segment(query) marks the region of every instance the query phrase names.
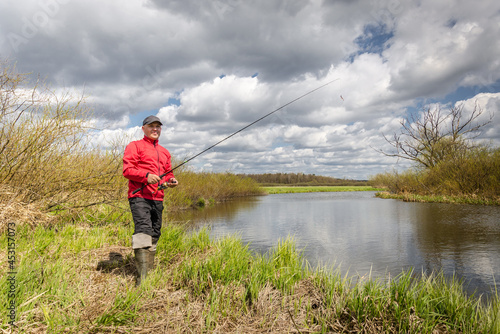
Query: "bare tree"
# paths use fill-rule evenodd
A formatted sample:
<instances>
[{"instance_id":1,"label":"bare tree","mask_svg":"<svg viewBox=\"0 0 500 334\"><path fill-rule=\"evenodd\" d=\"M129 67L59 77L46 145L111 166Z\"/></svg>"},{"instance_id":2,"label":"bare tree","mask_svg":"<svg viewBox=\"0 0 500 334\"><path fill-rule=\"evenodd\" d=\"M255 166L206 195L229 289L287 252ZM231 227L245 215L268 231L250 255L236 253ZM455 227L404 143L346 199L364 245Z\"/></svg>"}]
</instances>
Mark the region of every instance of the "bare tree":
<instances>
[{"instance_id":1,"label":"bare tree","mask_svg":"<svg viewBox=\"0 0 500 334\"><path fill-rule=\"evenodd\" d=\"M479 118L484 112L476 102L474 109L471 113L465 113L463 104L450 108L448 112L444 113L439 105L434 109L429 108L422 113L417 115L411 115L405 118L400 121L401 127L400 132L393 135L392 138L384 137L389 144L395 148L395 152L385 152L382 150L377 150L387 156L397 157L415 162L419 167L431 168L437 165L440 161L466 153L467 150L477 146L473 139L477 138L481 133L481 129L492 121L493 116L491 113L487 121L479 121Z\"/></svg>"}]
</instances>

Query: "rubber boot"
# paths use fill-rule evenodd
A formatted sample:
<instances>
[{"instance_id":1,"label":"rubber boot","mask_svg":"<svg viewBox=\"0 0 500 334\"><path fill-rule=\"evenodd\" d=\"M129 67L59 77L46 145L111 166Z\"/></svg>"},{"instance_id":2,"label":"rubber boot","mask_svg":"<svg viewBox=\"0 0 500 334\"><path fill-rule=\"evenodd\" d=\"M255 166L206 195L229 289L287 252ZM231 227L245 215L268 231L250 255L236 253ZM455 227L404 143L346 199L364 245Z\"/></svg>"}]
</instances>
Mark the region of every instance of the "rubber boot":
<instances>
[{"instance_id":1,"label":"rubber boot","mask_svg":"<svg viewBox=\"0 0 500 334\"><path fill-rule=\"evenodd\" d=\"M148 270L150 271L154 269L154 262L156 253L156 249L154 250L149 249L148 252Z\"/></svg>"},{"instance_id":2,"label":"rubber boot","mask_svg":"<svg viewBox=\"0 0 500 334\"><path fill-rule=\"evenodd\" d=\"M136 287L140 285L143 279L144 280L147 276L147 275L149 267L149 253L150 253L148 249L141 248L139 249L134 249L136 266L138 274L137 273Z\"/></svg>"}]
</instances>

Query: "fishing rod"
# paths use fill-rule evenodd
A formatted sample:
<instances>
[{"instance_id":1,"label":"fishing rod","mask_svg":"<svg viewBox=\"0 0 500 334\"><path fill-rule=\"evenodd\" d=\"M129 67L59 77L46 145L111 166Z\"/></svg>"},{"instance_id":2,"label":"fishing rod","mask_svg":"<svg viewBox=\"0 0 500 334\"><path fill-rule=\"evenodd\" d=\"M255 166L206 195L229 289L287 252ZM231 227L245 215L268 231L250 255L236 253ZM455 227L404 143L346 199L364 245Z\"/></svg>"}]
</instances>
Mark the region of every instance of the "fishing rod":
<instances>
[{"instance_id":1,"label":"fishing rod","mask_svg":"<svg viewBox=\"0 0 500 334\"><path fill-rule=\"evenodd\" d=\"M169 173L175 170L196 158L204 153L220 144L230 138L246 129L269 116L282 109L295 102L316 91L340 79L338 78L326 83L298 97L290 101L247 125L221 140L181 163L175 167L160 175L160 179L167 175ZM140 191L149 184L146 184L141 187L133 191L132 194L134 194ZM163 184L160 184L155 192L164 188Z\"/></svg>"}]
</instances>

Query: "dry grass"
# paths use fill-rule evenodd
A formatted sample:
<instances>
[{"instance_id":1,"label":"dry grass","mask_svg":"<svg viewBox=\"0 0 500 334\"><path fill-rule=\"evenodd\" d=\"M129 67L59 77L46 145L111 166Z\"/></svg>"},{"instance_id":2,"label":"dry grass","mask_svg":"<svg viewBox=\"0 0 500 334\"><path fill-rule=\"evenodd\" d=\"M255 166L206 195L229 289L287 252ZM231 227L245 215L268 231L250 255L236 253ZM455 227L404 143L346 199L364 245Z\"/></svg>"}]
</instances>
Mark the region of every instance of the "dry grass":
<instances>
[{"instance_id":1,"label":"dry grass","mask_svg":"<svg viewBox=\"0 0 500 334\"><path fill-rule=\"evenodd\" d=\"M31 226L40 225L48 226L54 221L54 217L49 215L41 210L39 204L35 203L23 203L17 198L16 193L7 187L0 185L0 233L4 233L8 223L22 224L26 224Z\"/></svg>"},{"instance_id":2,"label":"dry grass","mask_svg":"<svg viewBox=\"0 0 500 334\"><path fill-rule=\"evenodd\" d=\"M28 321L24 318L28 312L21 315L17 325L22 328L24 333L50 333L53 329L57 332L78 333L207 333L207 314L210 310L206 300L211 295L194 296L189 289L179 287L168 280L175 268L159 264L154 275L161 275L167 278L161 281L161 287L151 287L139 292L134 311L136 315L134 324L107 326L93 323L98 318L114 309L117 295L125 293L134 286L135 269L132 262L130 247L107 247L82 253L77 256L68 256L67 261L74 264L71 269L79 272L83 279L79 282L81 297L59 311L66 312L71 309L78 315L80 324L74 327L54 328L50 330L45 321L44 310L40 307L33 308L29 313L32 318ZM225 303L224 307L230 309L230 316L213 319L213 328L208 332L219 333L308 333L321 331L320 326L312 324L306 328L303 324L308 322L308 312L305 305L311 305L318 310L321 304L319 292L310 280L303 280L296 285L294 294L285 296L277 289L268 285L260 291L256 302L250 308L243 302L244 287L236 284L225 286L216 283L210 293L216 295ZM39 295L31 296L30 300L35 300ZM297 300L304 306L297 308Z\"/></svg>"},{"instance_id":3,"label":"dry grass","mask_svg":"<svg viewBox=\"0 0 500 334\"><path fill-rule=\"evenodd\" d=\"M223 173L210 173L206 172L198 173L193 172L186 168L176 173L176 177L179 181L179 186L173 190L169 190L165 192L165 202L170 210L180 210L192 207L202 207L232 199L236 197L258 195L266 194L259 186L257 182L247 177L238 176L229 172Z\"/></svg>"}]
</instances>

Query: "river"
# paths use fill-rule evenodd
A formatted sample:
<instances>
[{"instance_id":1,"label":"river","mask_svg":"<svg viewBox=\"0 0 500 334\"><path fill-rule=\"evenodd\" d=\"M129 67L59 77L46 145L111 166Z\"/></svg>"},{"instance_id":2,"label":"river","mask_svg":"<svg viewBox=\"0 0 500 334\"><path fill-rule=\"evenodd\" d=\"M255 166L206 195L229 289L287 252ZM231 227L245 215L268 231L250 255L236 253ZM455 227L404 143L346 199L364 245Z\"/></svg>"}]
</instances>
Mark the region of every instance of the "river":
<instances>
[{"instance_id":1,"label":"river","mask_svg":"<svg viewBox=\"0 0 500 334\"><path fill-rule=\"evenodd\" d=\"M168 218L172 220L187 221L195 228L210 225L212 239L227 235L238 235L252 250L263 253L276 245L279 240L292 236L307 261L313 266L333 266L339 269L343 275L366 277L370 272L373 277L397 276L403 270L414 269L415 273L442 271L448 277L454 276L463 281L465 290L469 293L491 295L500 274L500 207L429 203L410 203L397 200L376 198L373 192L330 192L322 193L278 194L240 199L199 210L195 210Z\"/></svg>"}]
</instances>

